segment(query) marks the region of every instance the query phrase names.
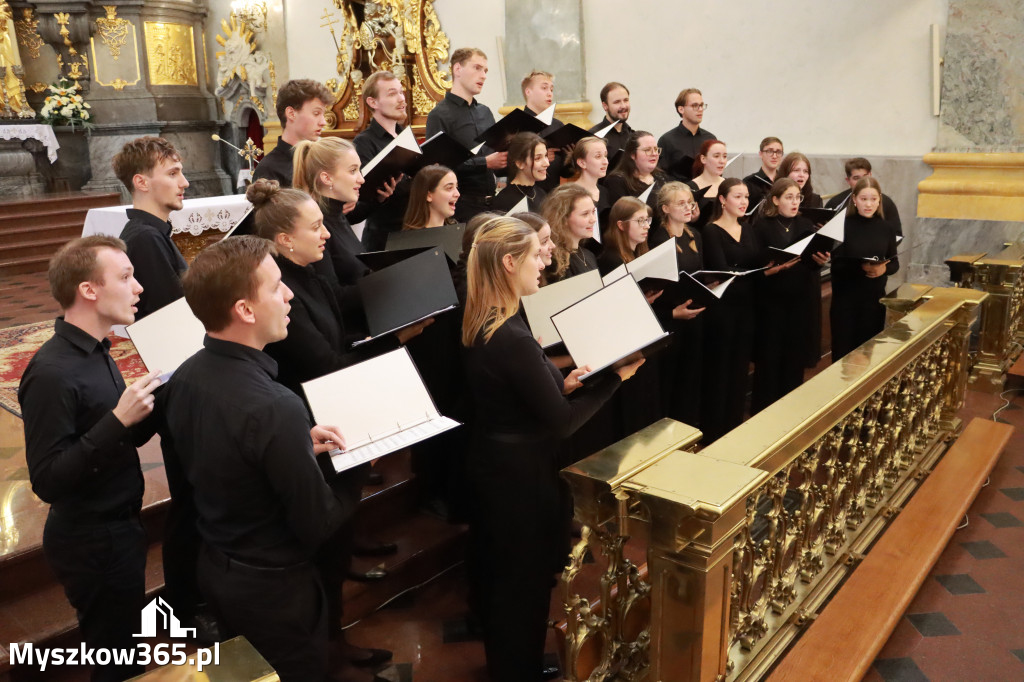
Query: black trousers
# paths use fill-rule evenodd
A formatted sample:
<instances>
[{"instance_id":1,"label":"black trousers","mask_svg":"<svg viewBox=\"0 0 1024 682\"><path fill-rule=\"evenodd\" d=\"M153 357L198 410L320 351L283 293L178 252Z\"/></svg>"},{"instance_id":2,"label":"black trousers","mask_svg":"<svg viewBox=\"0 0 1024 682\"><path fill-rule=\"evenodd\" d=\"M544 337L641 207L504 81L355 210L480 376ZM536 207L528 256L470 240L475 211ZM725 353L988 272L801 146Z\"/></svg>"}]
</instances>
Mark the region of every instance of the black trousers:
<instances>
[{"instance_id":1,"label":"black trousers","mask_svg":"<svg viewBox=\"0 0 1024 682\"><path fill-rule=\"evenodd\" d=\"M565 496L557 477L556 442L506 443L478 435L474 439L471 458L471 479L475 506L471 526L469 567L473 601L483 626L487 663L490 679L496 682L527 682L540 680L553 576L566 564L569 545L569 518L566 514Z\"/></svg>"},{"instance_id":2,"label":"black trousers","mask_svg":"<svg viewBox=\"0 0 1024 682\"><path fill-rule=\"evenodd\" d=\"M243 565L231 560L208 546L204 546L199 557L199 584L213 605L222 624L231 636L244 635L278 673L282 682L320 682L326 678L328 671L327 625L325 599L318 572L311 562L284 569L261 569Z\"/></svg>"},{"instance_id":3,"label":"black trousers","mask_svg":"<svg viewBox=\"0 0 1024 682\"><path fill-rule=\"evenodd\" d=\"M179 461L165 450L163 456L171 500L165 524L162 548L163 567L165 583L164 597L182 622L188 624L194 618L199 604L205 601L200 592L196 575L199 552L202 543L197 526L198 515L194 505L193 490L182 469Z\"/></svg>"},{"instance_id":4,"label":"black trousers","mask_svg":"<svg viewBox=\"0 0 1024 682\"><path fill-rule=\"evenodd\" d=\"M841 290L833 284L833 295L830 312L830 317L832 352L832 362L837 361L882 331L885 325L886 309L879 299L885 293L883 285L874 290L865 286L855 288L850 291Z\"/></svg>"},{"instance_id":5,"label":"black trousers","mask_svg":"<svg viewBox=\"0 0 1024 682\"><path fill-rule=\"evenodd\" d=\"M353 513L319 549L314 560L315 567L320 575L322 587L326 598L326 618L328 639L339 637L342 633L343 600L342 596L343 584L352 563L355 529L354 524L355 518ZM338 498L349 502L354 508L359 502L363 488L371 471L370 463L366 463L340 473L330 478L328 483Z\"/></svg>"},{"instance_id":6,"label":"black trousers","mask_svg":"<svg viewBox=\"0 0 1024 682\"><path fill-rule=\"evenodd\" d=\"M92 649L134 649L137 644L133 634L139 631L141 610L145 605L145 570L147 543L146 535L137 514L122 520L93 523L83 523L51 510L44 527L43 548L48 561L61 584L70 603L76 609L80 630L87 646ZM94 682L120 681L143 673L143 666L119 666L111 664L94 668L91 678Z\"/></svg>"}]
</instances>

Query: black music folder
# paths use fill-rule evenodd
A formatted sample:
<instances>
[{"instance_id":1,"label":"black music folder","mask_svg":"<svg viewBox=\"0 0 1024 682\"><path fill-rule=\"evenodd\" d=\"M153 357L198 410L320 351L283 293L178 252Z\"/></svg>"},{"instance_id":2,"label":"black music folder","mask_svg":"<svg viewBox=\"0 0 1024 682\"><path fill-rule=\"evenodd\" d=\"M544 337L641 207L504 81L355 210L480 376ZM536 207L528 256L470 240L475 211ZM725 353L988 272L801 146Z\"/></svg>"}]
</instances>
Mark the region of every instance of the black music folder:
<instances>
[{"instance_id":1,"label":"black music folder","mask_svg":"<svg viewBox=\"0 0 1024 682\"><path fill-rule=\"evenodd\" d=\"M561 149L575 144L585 137L591 136L591 133L572 123L568 123L547 134L544 138L547 148Z\"/></svg>"},{"instance_id":2,"label":"black music folder","mask_svg":"<svg viewBox=\"0 0 1024 682\"><path fill-rule=\"evenodd\" d=\"M826 224L836 216L839 210L845 210L845 208L841 209L817 208L805 207L801 206L800 213L816 224Z\"/></svg>"},{"instance_id":3,"label":"black music folder","mask_svg":"<svg viewBox=\"0 0 1024 682\"><path fill-rule=\"evenodd\" d=\"M361 278L357 283L363 302L370 338L357 341L354 347L454 308L459 304L445 255L441 248L437 247L424 252Z\"/></svg>"},{"instance_id":4,"label":"black music folder","mask_svg":"<svg viewBox=\"0 0 1024 682\"><path fill-rule=\"evenodd\" d=\"M235 223L229 231L225 234L224 238L233 236L250 235L255 235L254 212L254 205L250 204L248 208L241 218Z\"/></svg>"},{"instance_id":5,"label":"black music folder","mask_svg":"<svg viewBox=\"0 0 1024 682\"><path fill-rule=\"evenodd\" d=\"M674 178L683 178L692 179L693 175L693 167L695 160L693 156L684 156L662 170Z\"/></svg>"},{"instance_id":6,"label":"black music folder","mask_svg":"<svg viewBox=\"0 0 1024 682\"><path fill-rule=\"evenodd\" d=\"M377 271L393 265L418 254L432 247L422 247L407 249L399 249L388 251L367 252L355 255L361 261L372 271Z\"/></svg>"},{"instance_id":7,"label":"black music folder","mask_svg":"<svg viewBox=\"0 0 1024 682\"><path fill-rule=\"evenodd\" d=\"M735 276L730 277L713 288L708 287L687 272L681 272L678 284L679 291L676 297L680 303L691 300L690 308L701 308L712 307L718 303L731 283L735 280Z\"/></svg>"},{"instance_id":8,"label":"black music folder","mask_svg":"<svg viewBox=\"0 0 1024 682\"><path fill-rule=\"evenodd\" d=\"M377 196L376 192L392 179L398 177L404 173L410 173L422 155L420 148L413 134L411 127L407 127L362 168L364 183L360 189L359 196L362 201L376 201Z\"/></svg>"},{"instance_id":9,"label":"black music folder","mask_svg":"<svg viewBox=\"0 0 1024 682\"><path fill-rule=\"evenodd\" d=\"M845 232L846 207L835 212L832 218L815 233L806 237L783 249L779 249L775 247L768 247L773 255L783 259L776 262L783 263L795 257L809 258L816 253L831 253L838 244L844 242Z\"/></svg>"},{"instance_id":10,"label":"black music folder","mask_svg":"<svg viewBox=\"0 0 1024 682\"><path fill-rule=\"evenodd\" d=\"M335 471L341 472L376 458L405 448L460 425L460 423L440 414L421 377L407 349L403 347L302 384L303 390L317 423L335 425L346 439L345 450L336 449L329 453Z\"/></svg>"},{"instance_id":11,"label":"black music folder","mask_svg":"<svg viewBox=\"0 0 1024 682\"><path fill-rule=\"evenodd\" d=\"M385 248L386 251L430 247L440 247L453 264L457 263L462 250L462 240L465 233L465 223L456 223L442 226L412 230L405 230L389 233Z\"/></svg>"},{"instance_id":12,"label":"black music folder","mask_svg":"<svg viewBox=\"0 0 1024 682\"><path fill-rule=\"evenodd\" d=\"M577 367L589 366L592 370L579 377L582 382L602 371L627 364L646 352L652 352L664 346L670 337L663 329L632 276L627 276L612 283L550 318Z\"/></svg>"},{"instance_id":13,"label":"black music folder","mask_svg":"<svg viewBox=\"0 0 1024 682\"><path fill-rule=\"evenodd\" d=\"M513 110L477 137L476 141L482 143L497 152L507 151L510 139L514 135L521 132L541 133L547 126L544 122L518 108Z\"/></svg>"},{"instance_id":14,"label":"black music folder","mask_svg":"<svg viewBox=\"0 0 1024 682\"><path fill-rule=\"evenodd\" d=\"M439 164L454 169L472 157L474 153L453 138L442 131L440 131L425 141L420 146L422 154L420 158L410 170L410 175L428 165Z\"/></svg>"}]
</instances>

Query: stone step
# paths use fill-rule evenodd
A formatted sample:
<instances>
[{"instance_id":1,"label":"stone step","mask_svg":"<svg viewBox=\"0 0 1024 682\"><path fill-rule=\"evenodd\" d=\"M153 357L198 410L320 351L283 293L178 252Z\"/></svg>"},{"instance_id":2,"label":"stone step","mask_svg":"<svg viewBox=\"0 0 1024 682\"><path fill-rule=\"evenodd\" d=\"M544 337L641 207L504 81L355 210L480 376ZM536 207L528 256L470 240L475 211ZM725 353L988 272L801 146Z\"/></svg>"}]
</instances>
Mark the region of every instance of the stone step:
<instances>
[{"instance_id":1,"label":"stone step","mask_svg":"<svg viewBox=\"0 0 1024 682\"><path fill-rule=\"evenodd\" d=\"M0 260L0 277L4 277L36 273L47 271L49 262L51 255L27 258Z\"/></svg>"},{"instance_id":2,"label":"stone step","mask_svg":"<svg viewBox=\"0 0 1024 682\"><path fill-rule=\"evenodd\" d=\"M74 237L52 236L46 236L40 235L35 238L11 243L0 243L0 263L7 262L22 262L41 257L48 259L54 255L60 248Z\"/></svg>"},{"instance_id":3,"label":"stone step","mask_svg":"<svg viewBox=\"0 0 1024 682\"><path fill-rule=\"evenodd\" d=\"M0 216L0 238L12 234L27 233L57 225L66 225L77 224L79 235L85 222L88 209L83 209L76 207L65 210L56 210L27 215L20 215Z\"/></svg>"},{"instance_id":4,"label":"stone step","mask_svg":"<svg viewBox=\"0 0 1024 682\"><path fill-rule=\"evenodd\" d=\"M72 206L79 210L87 210L93 208L121 205L121 197L119 193L98 193L72 192L70 193L48 194L0 202L0 218L12 216L31 215L49 212Z\"/></svg>"},{"instance_id":5,"label":"stone step","mask_svg":"<svg viewBox=\"0 0 1024 682\"><path fill-rule=\"evenodd\" d=\"M52 237L61 237L69 240L80 236L84 225L83 220L62 215L43 225L29 225L19 224L15 226L3 226L3 219L0 219L0 246L7 244L29 241L35 238Z\"/></svg>"}]
</instances>

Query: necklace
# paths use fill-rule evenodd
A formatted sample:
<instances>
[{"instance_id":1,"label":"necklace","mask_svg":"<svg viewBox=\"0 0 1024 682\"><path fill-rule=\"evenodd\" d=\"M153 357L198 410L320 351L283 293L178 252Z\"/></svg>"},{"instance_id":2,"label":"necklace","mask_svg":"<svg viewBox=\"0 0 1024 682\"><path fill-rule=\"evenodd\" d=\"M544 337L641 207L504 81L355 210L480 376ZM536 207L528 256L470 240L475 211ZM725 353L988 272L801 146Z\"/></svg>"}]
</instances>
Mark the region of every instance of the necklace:
<instances>
[{"instance_id":1,"label":"necklace","mask_svg":"<svg viewBox=\"0 0 1024 682\"><path fill-rule=\"evenodd\" d=\"M791 223L789 227L782 222L780 217L776 217L776 221L784 230L787 234L789 233L792 222Z\"/></svg>"},{"instance_id":2,"label":"necklace","mask_svg":"<svg viewBox=\"0 0 1024 682\"><path fill-rule=\"evenodd\" d=\"M516 183L512 183L512 186L516 188L523 196L530 200L534 200L536 195L536 185L532 186L532 191L528 195L524 188L523 190L524 185Z\"/></svg>"}]
</instances>

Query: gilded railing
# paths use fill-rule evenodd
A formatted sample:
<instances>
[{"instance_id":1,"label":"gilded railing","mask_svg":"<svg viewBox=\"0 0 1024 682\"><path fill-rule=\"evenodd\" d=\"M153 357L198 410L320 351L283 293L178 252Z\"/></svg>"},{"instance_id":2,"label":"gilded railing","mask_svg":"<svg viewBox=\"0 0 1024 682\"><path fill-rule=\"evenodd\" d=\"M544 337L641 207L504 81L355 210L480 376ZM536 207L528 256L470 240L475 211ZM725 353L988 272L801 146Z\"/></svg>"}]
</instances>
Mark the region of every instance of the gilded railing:
<instances>
[{"instance_id":1,"label":"gilded railing","mask_svg":"<svg viewBox=\"0 0 1024 682\"><path fill-rule=\"evenodd\" d=\"M667 682L759 679L782 654L904 503L961 426L956 416L966 393L970 326L986 294L969 289L935 288L879 335L704 450L692 452L697 435L691 428L667 419L563 471L573 491L578 519L585 524L584 535L563 578L566 595L567 680L645 679ZM582 598L576 586L587 552L605 559L600 608Z\"/></svg>"},{"instance_id":2,"label":"gilded railing","mask_svg":"<svg viewBox=\"0 0 1024 682\"><path fill-rule=\"evenodd\" d=\"M978 357L971 372L970 383L972 388L994 392L1002 392L1007 370L1019 355L1024 344L1024 244L1008 244L1000 253L993 256L985 254L961 254L946 261L955 285L984 291L990 295L982 307Z\"/></svg>"}]
</instances>

